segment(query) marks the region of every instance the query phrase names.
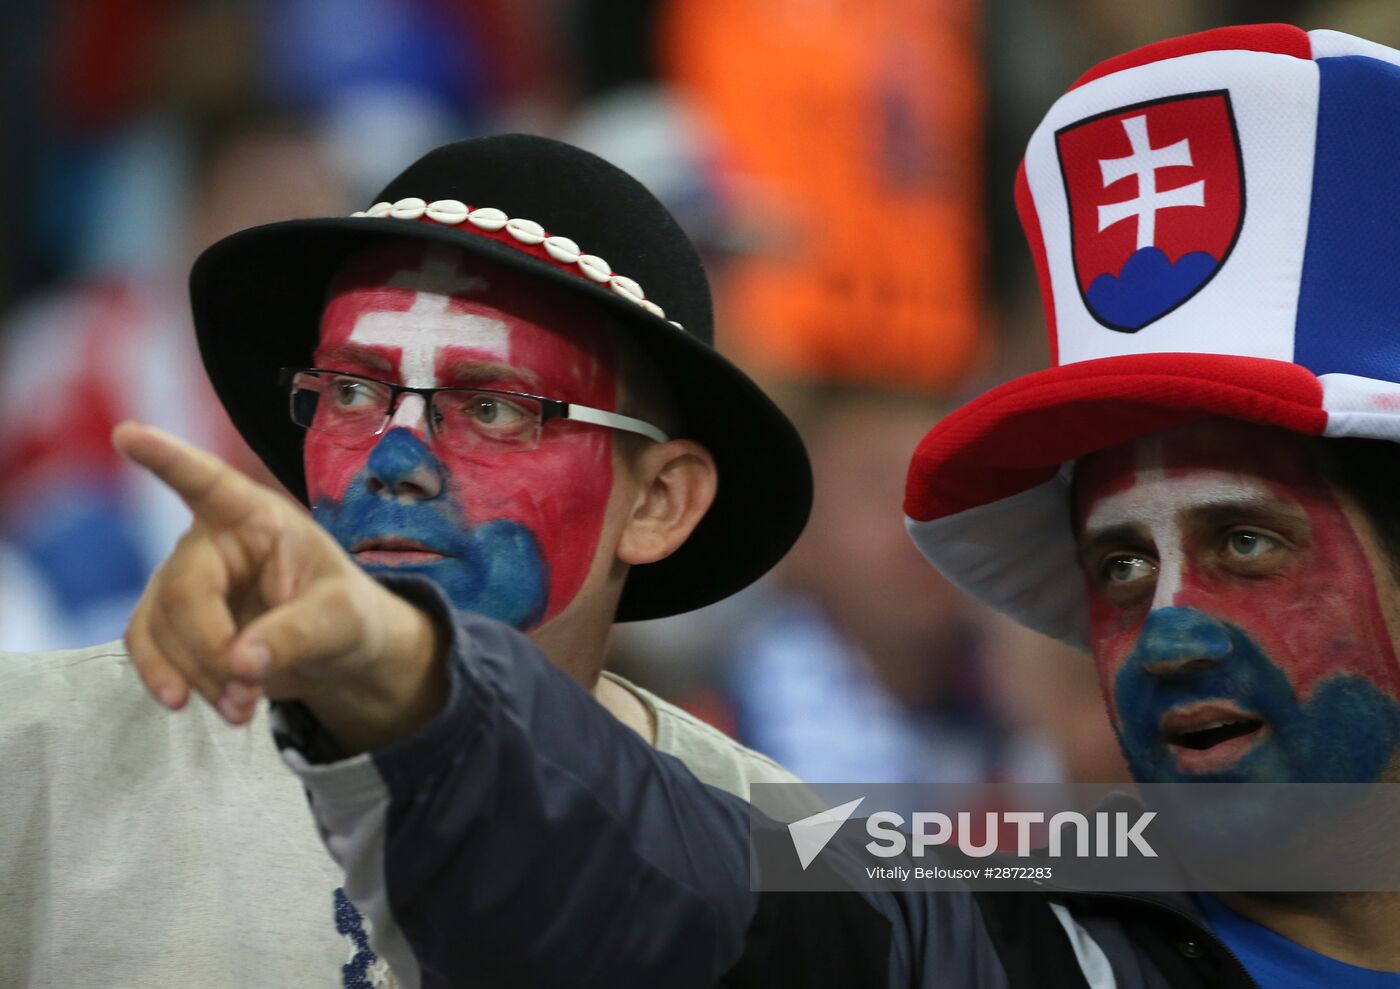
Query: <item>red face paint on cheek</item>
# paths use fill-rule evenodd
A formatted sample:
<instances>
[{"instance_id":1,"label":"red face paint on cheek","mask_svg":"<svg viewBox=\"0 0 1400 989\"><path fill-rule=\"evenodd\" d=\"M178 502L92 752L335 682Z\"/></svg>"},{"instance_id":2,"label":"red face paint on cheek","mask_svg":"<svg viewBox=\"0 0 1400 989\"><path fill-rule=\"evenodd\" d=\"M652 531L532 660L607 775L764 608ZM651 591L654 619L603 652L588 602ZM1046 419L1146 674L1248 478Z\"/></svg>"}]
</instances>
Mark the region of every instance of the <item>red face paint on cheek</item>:
<instances>
[{"instance_id":1,"label":"red face paint on cheek","mask_svg":"<svg viewBox=\"0 0 1400 989\"><path fill-rule=\"evenodd\" d=\"M1204 568L1189 573L1174 601L1177 606L1201 610L1242 628L1286 675L1299 699L1307 703L1320 680L1339 671L1369 679L1386 695L1400 700L1400 671L1383 615L1371 566L1351 521L1318 476L1305 484L1266 483L1279 499L1290 499L1305 511L1314 544L1293 566L1270 578L1255 581L1232 578Z\"/></svg>"},{"instance_id":2,"label":"red face paint on cheek","mask_svg":"<svg viewBox=\"0 0 1400 989\"><path fill-rule=\"evenodd\" d=\"M401 382L400 365L403 349L354 339L356 329L362 317L375 314L406 313L412 306L415 293L385 284L397 276L392 261L387 267L375 266L333 294L323 314L320 339L313 362L318 367L344 371L390 382ZM323 498L342 499L353 479L364 470L374 444L374 437L367 437L361 442L308 430L303 455L309 492L313 502ZM404 264L416 263L413 256L401 256L397 253L390 257Z\"/></svg>"},{"instance_id":3,"label":"red face paint on cheek","mask_svg":"<svg viewBox=\"0 0 1400 989\"><path fill-rule=\"evenodd\" d=\"M541 545L549 571L550 591L546 619L556 614L574 598L590 571L602 531L613 484L611 430L558 419L545 424L537 450L479 461L447 450L441 454L470 525L480 525L500 518L518 521L533 533ZM608 410L616 409L617 385L609 338L601 321L590 321L562 307L554 313L533 311L531 322L505 317L510 327L507 365L529 371L530 380L494 382L490 385ZM463 355L454 349L444 353L440 370L446 376ZM568 327L567 332L542 328L546 319L550 327Z\"/></svg>"},{"instance_id":4,"label":"red face paint on cheek","mask_svg":"<svg viewBox=\"0 0 1400 989\"><path fill-rule=\"evenodd\" d=\"M1145 615L1119 609L1107 600L1106 596L1098 590L1095 581L1088 581L1087 601L1089 609L1091 647L1101 691L1108 705L1110 720L1115 726L1119 723L1113 687L1114 680L1137 640Z\"/></svg>"},{"instance_id":5,"label":"red face paint on cheek","mask_svg":"<svg viewBox=\"0 0 1400 989\"><path fill-rule=\"evenodd\" d=\"M342 499L354 477L363 470L368 454L368 450L349 448L321 433L309 431L306 437L303 454L309 492L313 503L324 498Z\"/></svg>"},{"instance_id":6,"label":"red face paint on cheek","mask_svg":"<svg viewBox=\"0 0 1400 989\"><path fill-rule=\"evenodd\" d=\"M1109 599L1096 572L1102 562L1096 559L1081 560L1090 622L1090 643L1102 694L1106 700L1111 723L1118 724L1113 681L1133 647L1148 612L1148 601L1135 608L1122 608ZM1083 523L1095 505L1110 497L1128 492L1137 485L1137 461L1134 444L1123 444L1087 458L1077 466L1075 482L1075 523L1077 531L1082 531Z\"/></svg>"}]
</instances>

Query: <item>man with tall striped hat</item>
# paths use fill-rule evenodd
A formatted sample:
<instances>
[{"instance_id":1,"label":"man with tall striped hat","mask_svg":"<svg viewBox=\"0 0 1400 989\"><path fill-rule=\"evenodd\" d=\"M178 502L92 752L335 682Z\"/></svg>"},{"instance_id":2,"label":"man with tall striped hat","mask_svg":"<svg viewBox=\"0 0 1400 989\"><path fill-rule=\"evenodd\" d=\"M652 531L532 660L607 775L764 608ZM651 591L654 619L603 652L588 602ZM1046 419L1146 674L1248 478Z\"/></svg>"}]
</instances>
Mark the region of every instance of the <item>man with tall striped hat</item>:
<instances>
[{"instance_id":1,"label":"man with tall striped hat","mask_svg":"<svg viewBox=\"0 0 1400 989\"><path fill-rule=\"evenodd\" d=\"M1015 195L1039 275L1054 366L994 389L938 423L914 454L905 502L910 533L929 560L966 591L1021 623L1092 652L1113 727L1139 784L1257 783L1284 791L1293 784L1389 784L1400 780L1400 515L1393 496L1400 473L1400 336L1393 274L1400 261L1400 180L1393 166L1400 132L1400 52L1339 33L1266 25L1223 29L1149 45L1087 72L1055 105L1030 140ZM1145 955L1143 984L1219 985L1244 984L1241 968L1260 986L1400 986L1400 895L1383 886L1368 894L1204 893L1080 911L1066 931L1110 951L1119 930ZM1388 836L1370 850L1379 870L1398 852ZM1115 957L1116 985L1137 984ZM1255 841L1283 840L1266 826Z\"/></svg>"}]
</instances>

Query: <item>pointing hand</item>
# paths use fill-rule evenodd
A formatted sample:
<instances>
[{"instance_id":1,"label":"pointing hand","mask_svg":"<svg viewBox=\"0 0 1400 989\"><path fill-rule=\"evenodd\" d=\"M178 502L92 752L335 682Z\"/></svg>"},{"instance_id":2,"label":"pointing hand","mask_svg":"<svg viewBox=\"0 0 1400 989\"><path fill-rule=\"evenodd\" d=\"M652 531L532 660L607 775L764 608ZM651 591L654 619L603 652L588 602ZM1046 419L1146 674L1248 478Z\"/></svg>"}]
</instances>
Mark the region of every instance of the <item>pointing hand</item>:
<instances>
[{"instance_id":1,"label":"pointing hand","mask_svg":"<svg viewBox=\"0 0 1400 989\"><path fill-rule=\"evenodd\" d=\"M132 616L125 638L134 663L147 688L165 707L180 709L194 688L232 724L247 723L260 696L301 700L340 744L355 752L376 748L410 734L432 718L446 698L447 681L436 629L427 614L370 579L300 505L252 480L210 454L151 427L127 421L115 429L112 443L121 454L148 470L182 498L194 516L193 524L149 583Z\"/></svg>"}]
</instances>

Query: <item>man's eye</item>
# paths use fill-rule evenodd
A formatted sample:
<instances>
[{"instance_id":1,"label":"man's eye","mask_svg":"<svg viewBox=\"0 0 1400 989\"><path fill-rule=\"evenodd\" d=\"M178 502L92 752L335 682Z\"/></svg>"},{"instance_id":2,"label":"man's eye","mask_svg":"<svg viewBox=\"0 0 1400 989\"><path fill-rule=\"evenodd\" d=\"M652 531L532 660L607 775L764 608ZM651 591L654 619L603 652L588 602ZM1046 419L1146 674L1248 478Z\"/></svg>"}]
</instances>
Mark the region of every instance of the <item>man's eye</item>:
<instances>
[{"instance_id":1,"label":"man's eye","mask_svg":"<svg viewBox=\"0 0 1400 989\"><path fill-rule=\"evenodd\" d=\"M1112 584L1125 584L1151 577L1155 572L1155 563L1143 557L1130 554L1116 554L1105 559L1102 568L1102 575L1105 581Z\"/></svg>"},{"instance_id":2,"label":"man's eye","mask_svg":"<svg viewBox=\"0 0 1400 989\"><path fill-rule=\"evenodd\" d=\"M374 398L372 390L363 382L352 379L340 378L332 381L330 391L335 403L344 408L362 407L373 402Z\"/></svg>"},{"instance_id":3,"label":"man's eye","mask_svg":"<svg viewBox=\"0 0 1400 989\"><path fill-rule=\"evenodd\" d=\"M1237 530L1228 534L1226 542L1228 553L1237 559L1258 559L1281 545L1271 537L1259 532L1247 530Z\"/></svg>"},{"instance_id":4,"label":"man's eye","mask_svg":"<svg viewBox=\"0 0 1400 989\"><path fill-rule=\"evenodd\" d=\"M531 414L512 401L497 396L477 395L468 398L455 406L453 413L472 425L488 429L491 435L498 435L525 427L531 418Z\"/></svg>"},{"instance_id":5,"label":"man's eye","mask_svg":"<svg viewBox=\"0 0 1400 989\"><path fill-rule=\"evenodd\" d=\"M509 403L495 398L482 397L474 400L469 406L468 411L480 424L487 425L508 424L516 420L521 414L519 410Z\"/></svg>"}]
</instances>

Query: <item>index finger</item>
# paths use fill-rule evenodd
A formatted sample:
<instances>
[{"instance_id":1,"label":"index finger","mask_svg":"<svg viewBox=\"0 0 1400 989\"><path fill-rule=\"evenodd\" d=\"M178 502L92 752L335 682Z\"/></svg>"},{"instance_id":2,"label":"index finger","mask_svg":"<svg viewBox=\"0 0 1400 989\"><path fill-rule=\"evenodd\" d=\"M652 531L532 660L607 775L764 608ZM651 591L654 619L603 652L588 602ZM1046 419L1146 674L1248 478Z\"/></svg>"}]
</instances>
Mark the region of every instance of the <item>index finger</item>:
<instances>
[{"instance_id":1,"label":"index finger","mask_svg":"<svg viewBox=\"0 0 1400 989\"><path fill-rule=\"evenodd\" d=\"M178 494L198 520L214 528L233 527L244 521L270 493L215 456L155 427L130 420L117 425L112 434L113 447L123 456L148 470Z\"/></svg>"}]
</instances>

